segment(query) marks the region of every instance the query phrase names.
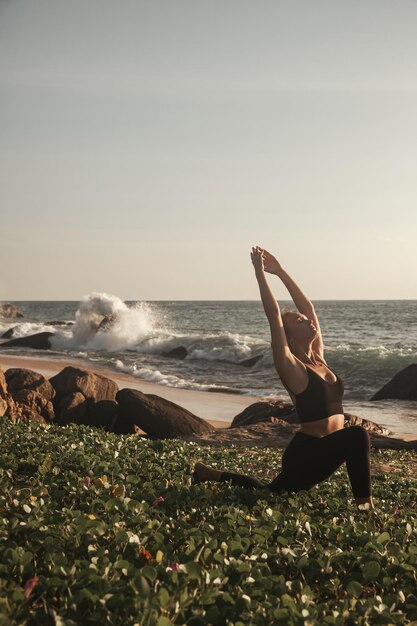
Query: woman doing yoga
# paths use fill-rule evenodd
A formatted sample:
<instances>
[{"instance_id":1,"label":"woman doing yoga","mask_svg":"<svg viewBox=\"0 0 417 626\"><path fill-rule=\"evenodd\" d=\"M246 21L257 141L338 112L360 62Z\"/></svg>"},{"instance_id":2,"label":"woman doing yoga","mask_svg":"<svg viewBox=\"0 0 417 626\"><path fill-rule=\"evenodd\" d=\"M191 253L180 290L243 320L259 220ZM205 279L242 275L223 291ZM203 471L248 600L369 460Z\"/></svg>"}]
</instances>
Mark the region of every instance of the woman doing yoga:
<instances>
[{"instance_id":1,"label":"woman doing yoga","mask_svg":"<svg viewBox=\"0 0 417 626\"><path fill-rule=\"evenodd\" d=\"M283 454L281 472L269 483L265 484L254 478L240 474L214 469L200 462L195 464L193 476L197 482L209 480L228 481L235 485L251 488L268 488L275 493L284 490L291 492L307 490L329 477L345 462L355 502L360 510L375 509L371 493L370 460L370 441L368 431L361 426L344 427L344 415L342 403L344 388L342 380L329 369L324 357L324 348L318 319L313 305L283 268L274 256L260 247L253 247L251 256L264 310L270 326L272 351L275 368L291 398L300 420L300 428L294 435ZM265 272L277 275L287 288L298 310L292 310L281 313L277 302L269 286Z\"/></svg>"}]
</instances>

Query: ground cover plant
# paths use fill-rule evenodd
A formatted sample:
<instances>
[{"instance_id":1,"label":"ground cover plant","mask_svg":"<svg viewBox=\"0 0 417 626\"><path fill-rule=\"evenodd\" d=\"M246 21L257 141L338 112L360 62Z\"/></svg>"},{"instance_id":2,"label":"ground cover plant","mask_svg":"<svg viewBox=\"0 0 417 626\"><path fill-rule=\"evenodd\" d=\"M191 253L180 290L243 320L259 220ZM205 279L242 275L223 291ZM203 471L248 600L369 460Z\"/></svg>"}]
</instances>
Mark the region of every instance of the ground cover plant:
<instances>
[{"instance_id":1,"label":"ground cover plant","mask_svg":"<svg viewBox=\"0 0 417 626\"><path fill-rule=\"evenodd\" d=\"M411 451L372 451L373 493L379 516L369 517L357 511L352 499L345 466L318 487L296 494L272 494L265 490L250 491L224 483L191 484L190 469L198 458L223 469L248 472L261 479L271 478L279 469L282 451L254 448L216 448L173 440L158 441L136 436L119 436L86 426L42 427L36 423L15 422L0 416L0 611L2 624L55 624L59 626L114 624L149 626L228 624L238 626L250 624L417 624L417 506L416 453Z\"/></svg>"}]
</instances>

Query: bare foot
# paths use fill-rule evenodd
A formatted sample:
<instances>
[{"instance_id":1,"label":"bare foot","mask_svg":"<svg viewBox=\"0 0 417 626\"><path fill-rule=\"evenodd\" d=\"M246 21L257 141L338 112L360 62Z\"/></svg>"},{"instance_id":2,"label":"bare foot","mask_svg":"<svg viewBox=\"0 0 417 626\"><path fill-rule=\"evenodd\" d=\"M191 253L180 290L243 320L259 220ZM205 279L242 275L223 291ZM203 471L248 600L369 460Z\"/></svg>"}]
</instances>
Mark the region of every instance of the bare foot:
<instances>
[{"instance_id":1,"label":"bare foot","mask_svg":"<svg viewBox=\"0 0 417 626\"><path fill-rule=\"evenodd\" d=\"M198 480L202 481L213 480L219 480L222 472L200 462L196 462L194 468L194 470L198 476Z\"/></svg>"}]
</instances>

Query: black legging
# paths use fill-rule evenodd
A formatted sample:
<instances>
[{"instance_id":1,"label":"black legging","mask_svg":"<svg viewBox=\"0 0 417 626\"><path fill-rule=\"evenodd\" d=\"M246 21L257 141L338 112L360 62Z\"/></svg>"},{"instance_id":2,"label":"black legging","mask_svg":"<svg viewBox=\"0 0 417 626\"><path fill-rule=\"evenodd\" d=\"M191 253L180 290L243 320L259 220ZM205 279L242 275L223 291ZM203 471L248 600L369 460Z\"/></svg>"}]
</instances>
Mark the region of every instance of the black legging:
<instances>
[{"instance_id":1,"label":"black legging","mask_svg":"<svg viewBox=\"0 0 417 626\"><path fill-rule=\"evenodd\" d=\"M254 478L240 474L223 471L219 480L224 481L231 480L232 484L250 488L268 488L275 493L286 489L289 493L308 489L330 477L345 461L353 493L355 498L366 498L371 496L370 459L370 440L368 431L361 426L356 425L338 430L324 437L317 437L297 431L284 452L282 458L282 471L269 483L265 484Z\"/></svg>"}]
</instances>

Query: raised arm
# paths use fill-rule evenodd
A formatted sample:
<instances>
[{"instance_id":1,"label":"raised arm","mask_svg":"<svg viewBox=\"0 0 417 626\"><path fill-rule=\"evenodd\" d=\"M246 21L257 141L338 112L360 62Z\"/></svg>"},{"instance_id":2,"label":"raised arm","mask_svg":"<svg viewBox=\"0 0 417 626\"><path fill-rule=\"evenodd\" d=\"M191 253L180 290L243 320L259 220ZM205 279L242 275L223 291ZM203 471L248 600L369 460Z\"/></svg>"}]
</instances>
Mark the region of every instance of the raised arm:
<instances>
[{"instance_id":1,"label":"raised arm","mask_svg":"<svg viewBox=\"0 0 417 626\"><path fill-rule=\"evenodd\" d=\"M320 358L324 358L324 347L319 323L314 306L310 300L306 297L300 288L284 269L274 256L267 251L262 249L264 261L264 267L265 271L278 276L287 288L293 301L300 313L306 315L314 324L318 332L312 344L312 349L319 354Z\"/></svg>"},{"instance_id":2,"label":"raised arm","mask_svg":"<svg viewBox=\"0 0 417 626\"><path fill-rule=\"evenodd\" d=\"M305 377L305 370L298 360L292 353L288 345L286 336L278 304L269 286L265 273L263 255L262 250L258 247L252 248L251 257L255 269L255 273L259 288L262 302L265 313L269 323L271 334L271 345L273 353L274 364L278 374L289 387L293 389L304 385Z\"/></svg>"}]
</instances>

